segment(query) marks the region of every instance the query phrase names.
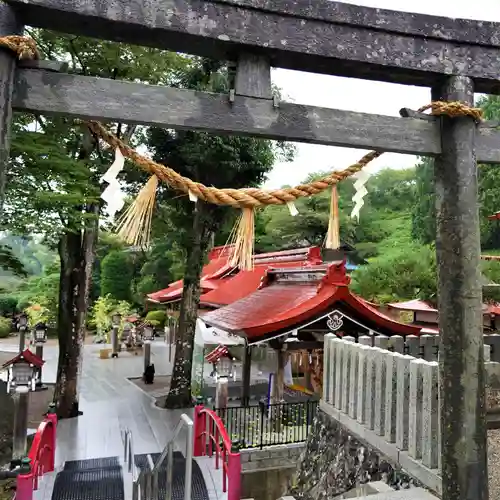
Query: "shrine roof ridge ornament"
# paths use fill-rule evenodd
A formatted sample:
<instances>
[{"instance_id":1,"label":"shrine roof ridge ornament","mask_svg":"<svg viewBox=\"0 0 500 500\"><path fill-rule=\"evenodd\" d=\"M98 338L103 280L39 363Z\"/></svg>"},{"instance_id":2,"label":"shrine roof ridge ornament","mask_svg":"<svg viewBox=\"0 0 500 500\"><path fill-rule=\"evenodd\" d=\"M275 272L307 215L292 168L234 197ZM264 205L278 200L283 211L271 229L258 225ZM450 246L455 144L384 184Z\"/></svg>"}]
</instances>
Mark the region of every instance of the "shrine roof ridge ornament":
<instances>
[{"instance_id":1,"label":"shrine roof ridge ornament","mask_svg":"<svg viewBox=\"0 0 500 500\"><path fill-rule=\"evenodd\" d=\"M243 52L253 52L268 57L273 66L305 71L415 85L432 85L438 83L443 75L461 75L475 79L477 92L499 92L497 78L499 73L500 23L456 19L362 7L323 0L312 3L307 0L280 0L276 1L254 0L107 0L7 0L25 24L57 31L143 45L225 60L232 60Z\"/></svg>"}]
</instances>

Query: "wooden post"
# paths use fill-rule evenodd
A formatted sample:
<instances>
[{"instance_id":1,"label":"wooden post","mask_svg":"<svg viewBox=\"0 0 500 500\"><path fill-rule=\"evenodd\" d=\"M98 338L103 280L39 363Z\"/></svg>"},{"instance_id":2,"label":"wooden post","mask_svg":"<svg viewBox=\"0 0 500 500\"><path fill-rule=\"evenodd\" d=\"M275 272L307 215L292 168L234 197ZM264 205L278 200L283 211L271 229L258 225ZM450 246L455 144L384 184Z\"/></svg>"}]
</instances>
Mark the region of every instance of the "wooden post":
<instances>
[{"instance_id":1,"label":"wooden post","mask_svg":"<svg viewBox=\"0 0 500 500\"><path fill-rule=\"evenodd\" d=\"M250 393L251 371L251 358L252 350L251 346L247 345L244 351L243 370L242 401L242 406L249 406L250 398Z\"/></svg>"},{"instance_id":2,"label":"wooden post","mask_svg":"<svg viewBox=\"0 0 500 500\"><path fill-rule=\"evenodd\" d=\"M27 454L27 436L28 422L29 400L29 388L24 386L20 386L16 388L14 395L15 405L15 411L13 431L13 441L12 456L13 460L20 460Z\"/></svg>"},{"instance_id":3,"label":"wooden post","mask_svg":"<svg viewBox=\"0 0 500 500\"><path fill-rule=\"evenodd\" d=\"M312 389L311 378L311 365L310 361L311 353L309 350L305 351L304 370L305 368L304 375L304 386L307 390L311 390Z\"/></svg>"},{"instance_id":4,"label":"wooden post","mask_svg":"<svg viewBox=\"0 0 500 500\"><path fill-rule=\"evenodd\" d=\"M274 397L274 403L279 403L283 400L284 392L284 377L285 355L284 351L282 346L281 348L276 350L277 358L277 363L276 374L274 378L274 389L273 393Z\"/></svg>"},{"instance_id":5,"label":"wooden post","mask_svg":"<svg viewBox=\"0 0 500 500\"><path fill-rule=\"evenodd\" d=\"M12 113L12 101L14 82L14 76L16 65L16 56L12 51L2 48L0 50L0 216L3 212L3 208L6 170L10 151L10 140ZM23 34L23 26L18 22L14 10L4 2L0 2L0 36Z\"/></svg>"},{"instance_id":6,"label":"wooden post","mask_svg":"<svg viewBox=\"0 0 500 500\"><path fill-rule=\"evenodd\" d=\"M475 154L476 125L471 117L450 118L444 116L441 120L442 154L436 159L435 170L436 195L437 239L439 322L441 337L439 361L440 379L442 447L442 500L488 500L488 487L485 393L485 375L482 330L482 292L480 276L480 243L477 189L477 168ZM432 100L461 101L473 106L474 87L472 80L466 77L452 76L447 79L443 87L433 89Z\"/></svg>"},{"instance_id":7,"label":"wooden post","mask_svg":"<svg viewBox=\"0 0 500 500\"><path fill-rule=\"evenodd\" d=\"M263 56L250 54L241 54L238 59L236 71L235 86L235 91L236 95L251 97L270 99L272 98L271 76L271 68L269 59Z\"/></svg>"}]
</instances>

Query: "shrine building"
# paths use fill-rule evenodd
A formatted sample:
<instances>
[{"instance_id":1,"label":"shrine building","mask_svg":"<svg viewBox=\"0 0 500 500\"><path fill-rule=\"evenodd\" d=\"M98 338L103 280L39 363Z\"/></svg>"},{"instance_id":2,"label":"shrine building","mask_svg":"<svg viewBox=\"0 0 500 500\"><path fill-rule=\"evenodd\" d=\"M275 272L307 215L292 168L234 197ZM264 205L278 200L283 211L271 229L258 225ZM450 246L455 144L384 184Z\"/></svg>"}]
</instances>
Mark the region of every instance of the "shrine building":
<instances>
[{"instance_id":1,"label":"shrine building","mask_svg":"<svg viewBox=\"0 0 500 500\"><path fill-rule=\"evenodd\" d=\"M254 291L228 305L203 314L199 319L208 331L215 330L220 338L241 338L246 346L243 369L243 402L248 401L250 386L250 371L252 347L267 344L276 351L277 362L275 382L275 396L278 400L283 390L284 368L293 356L305 356L308 361L307 369L309 389L317 393L321 393L323 339L325 334L333 332L339 336L351 336L355 338L362 335L375 336L379 335L394 336L420 335L422 328L417 325L410 325L399 322L382 313L349 290L350 278L347 273L345 260L328 263L324 263L302 267L284 266L267 267ZM226 283L224 294L228 297L237 292L239 284L236 277ZM208 294L215 295L223 290L223 286Z\"/></svg>"}]
</instances>

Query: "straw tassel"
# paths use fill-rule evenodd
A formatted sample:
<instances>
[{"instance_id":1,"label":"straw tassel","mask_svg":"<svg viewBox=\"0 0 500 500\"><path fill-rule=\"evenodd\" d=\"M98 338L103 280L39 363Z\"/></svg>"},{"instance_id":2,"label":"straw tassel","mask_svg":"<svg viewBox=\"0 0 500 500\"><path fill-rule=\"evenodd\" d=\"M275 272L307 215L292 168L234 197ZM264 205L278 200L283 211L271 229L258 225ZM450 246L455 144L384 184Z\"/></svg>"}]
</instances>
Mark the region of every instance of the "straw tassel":
<instances>
[{"instance_id":1,"label":"straw tassel","mask_svg":"<svg viewBox=\"0 0 500 500\"><path fill-rule=\"evenodd\" d=\"M143 248L149 248L152 217L158 183L158 178L154 174L139 192L135 200L127 209L117 223L117 233L124 241L131 245Z\"/></svg>"},{"instance_id":2,"label":"straw tassel","mask_svg":"<svg viewBox=\"0 0 500 500\"><path fill-rule=\"evenodd\" d=\"M241 270L253 270L254 234L254 209L246 207L242 209L242 213L230 237L231 243L233 247L232 255L230 261L230 266L237 267Z\"/></svg>"},{"instance_id":3,"label":"straw tassel","mask_svg":"<svg viewBox=\"0 0 500 500\"><path fill-rule=\"evenodd\" d=\"M340 222L339 218L338 197L337 188L334 184L331 189L331 193L330 208L328 228L325 244L325 248L330 249L335 249L335 250L340 248Z\"/></svg>"}]
</instances>

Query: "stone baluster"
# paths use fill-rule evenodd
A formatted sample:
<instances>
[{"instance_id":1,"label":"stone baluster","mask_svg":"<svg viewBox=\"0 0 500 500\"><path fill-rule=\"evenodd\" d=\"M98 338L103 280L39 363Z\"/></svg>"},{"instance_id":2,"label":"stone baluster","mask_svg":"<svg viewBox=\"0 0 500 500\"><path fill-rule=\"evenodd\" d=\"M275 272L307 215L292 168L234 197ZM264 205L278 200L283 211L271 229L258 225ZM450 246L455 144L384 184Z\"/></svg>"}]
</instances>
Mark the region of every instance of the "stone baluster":
<instances>
[{"instance_id":1,"label":"stone baluster","mask_svg":"<svg viewBox=\"0 0 500 500\"><path fill-rule=\"evenodd\" d=\"M324 336L323 369L323 400L328 403L332 402L331 401L330 396L332 383L331 370L330 353L332 346L331 339L332 341L333 334L330 333Z\"/></svg>"},{"instance_id":2,"label":"stone baluster","mask_svg":"<svg viewBox=\"0 0 500 500\"><path fill-rule=\"evenodd\" d=\"M366 411L367 399L367 363L368 357L371 353L371 347L363 344L359 346L358 359L358 386L356 419L361 424L365 424L367 421Z\"/></svg>"},{"instance_id":3,"label":"stone baluster","mask_svg":"<svg viewBox=\"0 0 500 500\"><path fill-rule=\"evenodd\" d=\"M404 339L402 336L398 335L393 335L395 336L390 337L390 345L392 348L393 352L404 354Z\"/></svg>"},{"instance_id":4,"label":"stone baluster","mask_svg":"<svg viewBox=\"0 0 500 500\"><path fill-rule=\"evenodd\" d=\"M439 430L438 409L439 405L438 392L438 363L434 361L422 364L423 393L422 416L422 462L424 466L432 469L437 468L438 464L439 443L438 436Z\"/></svg>"},{"instance_id":5,"label":"stone baluster","mask_svg":"<svg viewBox=\"0 0 500 500\"><path fill-rule=\"evenodd\" d=\"M363 336L359 336L358 338L358 342L359 344L371 347L373 347L373 337L372 337L365 335Z\"/></svg>"},{"instance_id":6,"label":"stone baluster","mask_svg":"<svg viewBox=\"0 0 500 500\"><path fill-rule=\"evenodd\" d=\"M334 340L335 350L335 393L334 406L340 411L342 407L343 385L344 384L343 377L344 350L345 343L339 339Z\"/></svg>"},{"instance_id":7,"label":"stone baluster","mask_svg":"<svg viewBox=\"0 0 500 500\"><path fill-rule=\"evenodd\" d=\"M484 361L486 362L490 362L491 360L491 346L487 344L485 344L484 347Z\"/></svg>"},{"instance_id":8,"label":"stone baluster","mask_svg":"<svg viewBox=\"0 0 500 500\"><path fill-rule=\"evenodd\" d=\"M411 457L415 459L420 459L422 455L422 414L423 392L423 371L422 367L425 361L420 359L417 359L410 362L410 388L409 411L409 423L408 450Z\"/></svg>"},{"instance_id":9,"label":"stone baluster","mask_svg":"<svg viewBox=\"0 0 500 500\"><path fill-rule=\"evenodd\" d=\"M427 361L437 361L436 341L437 337L434 335L426 335L428 334L420 336L420 342L423 349L423 359Z\"/></svg>"},{"instance_id":10,"label":"stone baluster","mask_svg":"<svg viewBox=\"0 0 500 500\"><path fill-rule=\"evenodd\" d=\"M340 409L343 413L348 414L349 408L350 387L351 383L350 379L351 367L351 362L352 344L354 344L354 337L344 337L343 359L342 378L343 378L342 387L343 394L342 395L342 404Z\"/></svg>"},{"instance_id":11,"label":"stone baluster","mask_svg":"<svg viewBox=\"0 0 500 500\"><path fill-rule=\"evenodd\" d=\"M420 356L420 338L416 336L412 335L408 335L406 338L407 354L414 357L415 358L419 358Z\"/></svg>"},{"instance_id":12,"label":"stone baluster","mask_svg":"<svg viewBox=\"0 0 500 500\"><path fill-rule=\"evenodd\" d=\"M397 358L397 376L396 417L396 446L401 450L408 450L409 419L410 387L410 364L415 358L408 355L404 355Z\"/></svg>"},{"instance_id":13,"label":"stone baluster","mask_svg":"<svg viewBox=\"0 0 500 500\"><path fill-rule=\"evenodd\" d=\"M333 333L330 339L330 345L328 362L330 367L329 375L330 381L328 398L331 405L335 406L336 382L336 358L337 350L336 350L339 340Z\"/></svg>"},{"instance_id":14,"label":"stone baluster","mask_svg":"<svg viewBox=\"0 0 500 500\"><path fill-rule=\"evenodd\" d=\"M385 407L385 423L384 427L385 431L385 437L388 442L393 443L396 441L396 421L397 399L397 360L404 355L403 354L390 352L385 356L386 372L386 384Z\"/></svg>"},{"instance_id":15,"label":"stone baluster","mask_svg":"<svg viewBox=\"0 0 500 500\"><path fill-rule=\"evenodd\" d=\"M359 357L360 345L353 343L350 347L350 376L349 399L348 414L351 418L356 419L357 414L358 396L358 377Z\"/></svg>"},{"instance_id":16,"label":"stone baluster","mask_svg":"<svg viewBox=\"0 0 500 500\"><path fill-rule=\"evenodd\" d=\"M366 420L366 424L369 429L374 429L374 413L375 411L374 396L376 385L376 372L375 368L376 364L376 351L380 349L372 347L367 352L367 380L365 396Z\"/></svg>"},{"instance_id":17,"label":"stone baluster","mask_svg":"<svg viewBox=\"0 0 500 500\"><path fill-rule=\"evenodd\" d=\"M500 362L500 334L490 334L488 335L484 335L483 338L484 344L490 345L490 360L496 362Z\"/></svg>"},{"instance_id":18,"label":"stone baluster","mask_svg":"<svg viewBox=\"0 0 500 500\"><path fill-rule=\"evenodd\" d=\"M385 420L385 413L386 407L385 403L386 393L386 368L385 363L388 352L385 351L379 348L375 348L375 392L374 397L375 401L374 422L374 432L382 437L384 434Z\"/></svg>"},{"instance_id":19,"label":"stone baluster","mask_svg":"<svg viewBox=\"0 0 500 500\"><path fill-rule=\"evenodd\" d=\"M376 335L374 339L374 346L384 350L388 350L389 346L389 337L388 337L384 335Z\"/></svg>"}]
</instances>

